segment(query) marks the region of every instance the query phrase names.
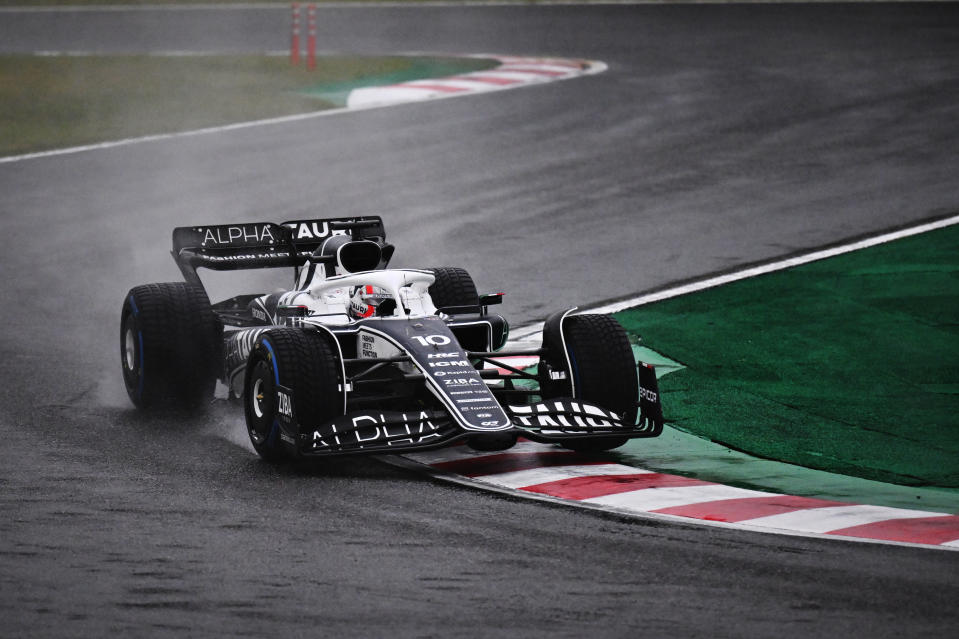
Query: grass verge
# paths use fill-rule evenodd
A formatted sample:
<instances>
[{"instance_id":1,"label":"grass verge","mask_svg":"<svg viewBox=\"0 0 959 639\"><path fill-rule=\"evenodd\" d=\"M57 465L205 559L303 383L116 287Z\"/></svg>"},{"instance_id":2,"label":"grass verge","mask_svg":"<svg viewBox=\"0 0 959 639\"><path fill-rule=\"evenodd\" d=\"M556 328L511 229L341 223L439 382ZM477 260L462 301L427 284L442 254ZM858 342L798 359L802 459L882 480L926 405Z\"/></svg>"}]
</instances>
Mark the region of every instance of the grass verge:
<instances>
[{"instance_id":1,"label":"grass verge","mask_svg":"<svg viewBox=\"0 0 959 639\"><path fill-rule=\"evenodd\" d=\"M617 316L630 332L643 335L644 343L687 366L659 381L668 421L679 429L759 457L789 462L806 467L902 485L959 487L959 253L959 225L842 256L626 311Z\"/></svg>"},{"instance_id":2,"label":"grass verge","mask_svg":"<svg viewBox=\"0 0 959 639\"><path fill-rule=\"evenodd\" d=\"M424 77L436 77L494 67L493 61L466 58L398 57L325 57L319 60L316 71L291 66L286 57L257 55L162 56L133 55L99 56L56 56L0 55L0 157L150 134L166 133L319 110L342 105L335 100L351 87L376 85Z\"/></svg>"}]
</instances>

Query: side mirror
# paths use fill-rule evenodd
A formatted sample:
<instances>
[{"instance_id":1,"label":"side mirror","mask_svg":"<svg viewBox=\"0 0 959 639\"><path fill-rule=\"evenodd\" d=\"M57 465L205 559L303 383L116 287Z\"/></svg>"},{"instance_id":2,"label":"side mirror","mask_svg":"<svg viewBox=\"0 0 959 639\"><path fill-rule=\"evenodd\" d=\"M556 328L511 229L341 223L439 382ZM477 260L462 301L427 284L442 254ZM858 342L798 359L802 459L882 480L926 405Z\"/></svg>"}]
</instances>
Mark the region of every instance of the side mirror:
<instances>
[{"instance_id":1,"label":"side mirror","mask_svg":"<svg viewBox=\"0 0 959 639\"><path fill-rule=\"evenodd\" d=\"M381 258L380 265L376 268L386 268L393 255L395 251L395 247L391 244L383 244L381 250Z\"/></svg>"}]
</instances>

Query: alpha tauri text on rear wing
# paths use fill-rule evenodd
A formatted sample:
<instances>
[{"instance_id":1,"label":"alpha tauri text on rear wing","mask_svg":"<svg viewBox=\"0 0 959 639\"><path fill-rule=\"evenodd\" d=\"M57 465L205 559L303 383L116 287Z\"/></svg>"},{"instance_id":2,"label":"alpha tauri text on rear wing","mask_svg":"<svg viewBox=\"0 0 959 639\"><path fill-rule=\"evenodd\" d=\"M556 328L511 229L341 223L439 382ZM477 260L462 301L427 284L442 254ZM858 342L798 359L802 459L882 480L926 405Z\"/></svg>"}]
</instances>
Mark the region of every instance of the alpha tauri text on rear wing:
<instances>
[{"instance_id":1,"label":"alpha tauri text on rear wing","mask_svg":"<svg viewBox=\"0 0 959 639\"><path fill-rule=\"evenodd\" d=\"M334 233L349 233L353 239L370 239L385 244L385 232L382 220L379 216L285 221L281 223L262 222L184 227L175 228L172 235L173 247L172 254L187 282L201 285L196 269L202 267L214 270L231 270L279 267L298 267Z\"/></svg>"}]
</instances>

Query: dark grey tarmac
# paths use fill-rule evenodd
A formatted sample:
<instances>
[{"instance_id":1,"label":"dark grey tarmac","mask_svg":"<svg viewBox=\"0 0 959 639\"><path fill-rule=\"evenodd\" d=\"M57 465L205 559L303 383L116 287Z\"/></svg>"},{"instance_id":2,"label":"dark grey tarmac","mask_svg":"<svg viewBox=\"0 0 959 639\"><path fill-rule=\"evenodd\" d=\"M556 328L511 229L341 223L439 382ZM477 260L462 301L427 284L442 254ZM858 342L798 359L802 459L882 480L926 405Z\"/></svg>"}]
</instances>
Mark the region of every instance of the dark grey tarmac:
<instances>
[{"instance_id":1,"label":"dark grey tarmac","mask_svg":"<svg viewBox=\"0 0 959 639\"><path fill-rule=\"evenodd\" d=\"M401 266L457 265L469 268L482 289L507 291L503 312L519 325L571 304L592 304L959 211L959 5L855 5L646 6L327 9L320 11L320 49L362 53L409 51L567 56L603 60L610 70L598 76L518 90L0 165L2 442L0 486L0 637L203 636L581 637L952 636L959 630L959 553L771 535L612 517L449 486L372 460L342 460L319 466L266 466L251 453L238 410L221 402L201 416L149 417L134 413L122 389L118 358L119 312L123 294L133 285L179 277L168 252L173 225L360 214L382 214ZM266 51L287 46L286 7L263 9L0 13L0 51Z\"/></svg>"}]
</instances>

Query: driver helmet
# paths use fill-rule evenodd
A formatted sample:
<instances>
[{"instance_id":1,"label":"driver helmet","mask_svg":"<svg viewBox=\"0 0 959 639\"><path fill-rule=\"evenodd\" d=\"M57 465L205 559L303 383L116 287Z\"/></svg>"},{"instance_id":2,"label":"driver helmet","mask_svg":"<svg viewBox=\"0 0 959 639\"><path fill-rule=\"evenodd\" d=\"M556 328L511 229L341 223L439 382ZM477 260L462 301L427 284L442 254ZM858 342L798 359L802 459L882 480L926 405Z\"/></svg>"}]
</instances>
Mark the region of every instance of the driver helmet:
<instances>
[{"instance_id":1,"label":"driver helmet","mask_svg":"<svg viewBox=\"0 0 959 639\"><path fill-rule=\"evenodd\" d=\"M377 316L387 316L392 314L395 307L395 302L389 292L382 288L370 285L355 286L351 293L349 312L350 316L355 319L362 319Z\"/></svg>"}]
</instances>

